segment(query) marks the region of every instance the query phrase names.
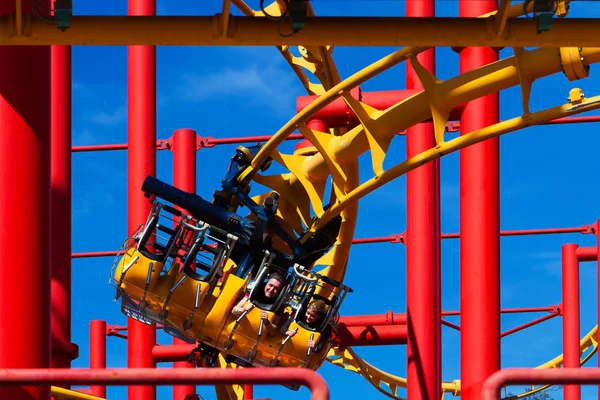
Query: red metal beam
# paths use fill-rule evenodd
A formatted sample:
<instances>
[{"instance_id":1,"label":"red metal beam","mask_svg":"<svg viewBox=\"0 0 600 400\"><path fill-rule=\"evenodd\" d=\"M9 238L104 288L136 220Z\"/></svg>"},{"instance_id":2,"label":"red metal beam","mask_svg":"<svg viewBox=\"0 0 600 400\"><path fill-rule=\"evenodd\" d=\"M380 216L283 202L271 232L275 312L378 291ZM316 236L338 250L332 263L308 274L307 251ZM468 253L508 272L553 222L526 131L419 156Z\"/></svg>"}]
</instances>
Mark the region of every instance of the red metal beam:
<instances>
[{"instance_id":1,"label":"red metal beam","mask_svg":"<svg viewBox=\"0 0 600 400\"><path fill-rule=\"evenodd\" d=\"M407 319L405 313L393 313L389 310L386 314L372 315L346 316L339 317L339 325L344 325L345 327L366 326L400 325L405 325Z\"/></svg>"},{"instance_id":2,"label":"red metal beam","mask_svg":"<svg viewBox=\"0 0 600 400\"><path fill-rule=\"evenodd\" d=\"M273 135L260 135L256 136L249 136L222 138L204 137L198 137L198 148L211 148L217 145L238 144L267 141L271 139ZM378 109L384 109L387 103L396 96L405 96L394 92L410 94L415 91L401 91L373 92L362 93L368 104ZM128 149L128 144L101 144L99 145L85 145L72 147L72 152L116 151ZM581 117L566 117L542 123L542 125L551 124L586 123L589 122L600 122L600 116L583 116ZM352 111L348 109L348 114L342 111L340 115L336 115L334 109L342 110L347 109L347 105L341 99L330 105L332 109L325 112L331 112L330 118L346 121L349 118L353 118ZM157 141L156 146L156 150L167 150L170 146L171 139ZM452 121L447 124L447 132L456 132L460 130L460 121ZM305 138L300 134L292 134L285 139L288 140L300 140ZM302 101L303 107L309 104ZM398 135L404 135L406 132L399 132Z\"/></svg>"},{"instance_id":3,"label":"red metal beam","mask_svg":"<svg viewBox=\"0 0 600 400\"><path fill-rule=\"evenodd\" d=\"M0 310L0 368L50 368L51 343L50 326L50 256L50 181L51 117L50 113L51 85L50 79L51 61L50 46L35 47L27 46L0 46L0 118L2 122L2 131L0 135L0 194L2 198L0 209ZM48 399L48 387L4 388L0 389L0 399L18 399L37 400ZM5 16L15 13L15 0L0 0L0 15ZM31 15L31 1L24 1L23 12ZM50 1L40 1L41 7L50 8Z\"/></svg>"},{"instance_id":4,"label":"red metal beam","mask_svg":"<svg viewBox=\"0 0 600 400\"><path fill-rule=\"evenodd\" d=\"M564 369L506 369L498 371L491 375L485 382L481 391L481 400L496 400L501 398L501 390L503 386L518 385L566 384L588 384L588 385L600 383L600 369L562 368Z\"/></svg>"},{"instance_id":5,"label":"red metal beam","mask_svg":"<svg viewBox=\"0 0 600 400\"><path fill-rule=\"evenodd\" d=\"M343 325L338 325L338 347L343 348L347 347L368 346L395 345L403 345L407 343L408 330L406 325L361 326L357 326L347 327Z\"/></svg>"},{"instance_id":6,"label":"red metal beam","mask_svg":"<svg viewBox=\"0 0 600 400\"><path fill-rule=\"evenodd\" d=\"M563 306L563 342L564 364L564 368L580 368L580 308L579 261L577 258L576 251L578 247L576 244L567 244L562 247L562 284ZM566 385L564 388L564 396L565 400L580 400L581 396L580 387L575 385Z\"/></svg>"},{"instance_id":7,"label":"red metal beam","mask_svg":"<svg viewBox=\"0 0 600 400\"><path fill-rule=\"evenodd\" d=\"M588 247L582 248L578 247L576 250L576 255L579 261L582 262L588 262L597 261L598 254L597 247Z\"/></svg>"},{"instance_id":8,"label":"red metal beam","mask_svg":"<svg viewBox=\"0 0 600 400\"><path fill-rule=\"evenodd\" d=\"M90 370L101 370L106 369L106 347L107 325L105 321L98 320L90 321ZM102 398L106 398L106 385L95 385L90 387L91 393L95 396Z\"/></svg>"},{"instance_id":9,"label":"red metal beam","mask_svg":"<svg viewBox=\"0 0 600 400\"><path fill-rule=\"evenodd\" d=\"M248 136L225 138L201 137L197 135L197 143L195 149L196 150L203 148L211 148L217 145L236 144L251 143L267 141L273 136L271 135L261 135L257 136ZM84 152L118 151L129 150L129 144L101 144L99 145L90 145L74 146L70 149L73 153ZM173 144L173 138L168 138L170 139L156 141L156 150L172 150ZM295 140L304 139L304 137L300 134L292 134L285 139L288 140Z\"/></svg>"},{"instance_id":10,"label":"red metal beam","mask_svg":"<svg viewBox=\"0 0 600 400\"><path fill-rule=\"evenodd\" d=\"M482 386L486 379L501 367L500 308L500 224L499 138L493 138L464 149L460 151L460 224L461 230L460 253L460 300L461 308L460 371L462 400L479 400ZM498 123L500 119L499 93L493 93L468 103L463 111L461 121L461 135ZM498 49L486 47L467 47L460 50L460 74L464 73L498 61ZM459 17L474 17L497 10L498 0L481 0L477 1L459 0Z\"/></svg>"},{"instance_id":11,"label":"red metal beam","mask_svg":"<svg viewBox=\"0 0 600 400\"><path fill-rule=\"evenodd\" d=\"M0 385L9 386L65 384L78 385L112 385L117 386L130 385L161 385L184 384L191 385L240 384L273 385L283 384L292 385L303 385L311 391L311 400L329 400L329 390L326 382L317 372L303 368L270 368L266 374L263 368L231 369L205 368L189 370L142 368L131 369L110 369L99 371L94 370L32 369L0 369Z\"/></svg>"},{"instance_id":12,"label":"red metal beam","mask_svg":"<svg viewBox=\"0 0 600 400\"><path fill-rule=\"evenodd\" d=\"M188 356L197 346L192 344L176 344L172 345L155 345L152 350L152 355L155 362L179 362L187 360Z\"/></svg>"},{"instance_id":13,"label":"red metal beam","mask_svg":"<svg viewBox=\"0 0 600 400\"><path fill-rule=\"evenodd\" d=\"M407 234L410 240L406 245L406 275L407 339L406 360L407 370L407 397L412 400L436 399L441 397L441 379L438 368L441 330L441 295L438 291L439 268L438 257L440 234L437 213L439 186L436 174L436 162L430 162L407 173ZM432 122L423 122L406 130L406 155L407 159L435 146L434 131ZM420 79L410 63L406 64L406 83L407 91L395 91L398 95L396 99L390 96L376 105L365 96L361 100L377 109L384 109L398 102L402 97L406 98L424 89ZM434 15L434 0L406 0L406 15L413 17L430 17ZM417 55L418 62L430 73L435 74L435 49L430 49ZM452 118L457 119L460 113Z\"/></svg>"},{"instance_id":14,"label":"red metal beam","mask_svg":"<svg viewBox=\"0 0 600 400\"><path fill-rule=\"evenodd\" d=\"M566 117L553 120L541 124L541 125L552 124L562 124L579 123L600 122L600 116L580 116L576 117Z\"/></svg>"},{"instance_id":15,"label":"red metal beam","mask_svg":"<svg viewBox=\"0 0 600 400\"><path fill-rule=\"evenodd\" d=\"M173 178L174 186L187 192L196 193L196 158L197 138L196 131L189 129L180 129L174 132L172 146L171 150L174 154L174 161ZM184 399L189 395L197 393L194 385L174 385L172 391L172 395L173 399ZM195 366L187 362L175 361L172 366L177 369L195 368ZM173 337L173 345L184 345L186 342L180 339Z\"/></svg>"},{"instance_id":16,"label":"red metal beam","mask_svg":"<svg viewBox=\"0 0 600 400\"><path fill-rule=\"evenodd\" d=\"M531 229L525 230L508 230L499 232L501 236L515 236L541 234L539 235L552 234L579 233L586 234L593 232L594 225L585 225L581 227L566 228ZM399 234L393 234L388 236L365 238L357 238L352 241L353 244L390 243L404 243L407 238L406 232ZM119 251L103 251L99 252L81 252L72 254L72 258L86 258L97 257L116 256ZM595 261L596 253L595 248L588 248L578 249L578 257L584 257L579 261ZM442 239L455 239L460 237L460 233L448 233L441 235Z\"/></svg>"},{"instance_id":17,"label":"red metal beam","mask_svg":"<svg viewBox=\"0 0 600 400\"><path fill-rule=\"evenodd\" d=\"M51 46L51 171L51 213L50 217L51 275L51 319L52 351L51 368L70 368L72 360L78 357L78 348L71 343L71 220L71 189L72 185L71 178L72 173L71 152L71 94L72 90L71 79L71 46Z\"/></svg>"},{"instance_id":18,"label":"red metal beam","mask_svg":"<svg viewBox=\"0 0 600 400\"><path fill-rule=\"evenodd\" d=\"M152 46L128 46L128 142L129 146L128 161L128 234L132 234L141 224L145 223L150 209L150 204L141 191L142 184L146 176L156 176L156 48ZM155 364L151 353L156 341L156 335L155 324L147 325L128 317L127 364L128 368L154 368ZM151 16L156 14L156 0L128 0L128 14L132 16ZM152 384L145 386L128 386L128 399L133 400L156 400L156 387Z\"/></svg>"}]
</instances>

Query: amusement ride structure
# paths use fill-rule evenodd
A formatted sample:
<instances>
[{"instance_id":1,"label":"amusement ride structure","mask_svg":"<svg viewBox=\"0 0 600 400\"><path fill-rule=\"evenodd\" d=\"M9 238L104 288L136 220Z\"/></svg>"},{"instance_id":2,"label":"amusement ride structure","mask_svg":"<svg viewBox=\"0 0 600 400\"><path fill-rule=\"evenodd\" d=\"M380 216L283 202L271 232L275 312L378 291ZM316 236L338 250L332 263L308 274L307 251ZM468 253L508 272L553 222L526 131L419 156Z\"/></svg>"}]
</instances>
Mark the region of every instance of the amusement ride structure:
<instances>
[{"instance_id":1,"label":"amusement ride structure","mask_svg":"<svg viewBox=\"0 0 600 400\"><path fill-rule=\"evenodd\" d=\"M173 385L173 400L197 399L196 385L214 385L217 399L253 399L254 385L279 384L294 392L303 384L311 390L313 399L328 399L330 390L318 371L327 362L363 377L387 398L414 400L458 396L467 399L498 398L502 386L531 383L532 390L512 397L523 397L563 383L565 400L581 399L580 384L600 384L600 370L579 368L597 352L597 327L580 335L579 262L599 262L598 247L562 246L562 301L559 306L500 310L500 235L579 233L598 235L600 221L585 227L501 232L499 221L499 137L534 125L599 121L596 116L580 116L600 108L600 96L591 97L575 86L568 92L566 102L540 111L529 108L533 82L561 72L569 83L588 78L591 65L600 62L600 21L568 17L570 8L579 5L568 0L499 0L458 1L459 18L435 18L434 0L406 0L406 17L319 17L308 0L257 1L223 0L220 12L212 16L156 16L156 0L129 0L129 16L77 16L71 0L0 0L0 119L4 131L0 137L0 217L3 227L0 234L0 399L106 399L108 385L128 385L128 399L156 400L156 385ZM202 138L192 129L178 129L170 139L156 140L156 46L275 46L308 92L297 99L297 112L276 134L263 137ZM128 144L71 147L71 46L128 45ZM73 151L128 150L128 234L119 250L88 253L71 253L71 156ZM343 301L356 294L345 280L353 243L400 242L406 246L406 313L351 316ZM90 321L90 369L70 369L80 350L71 337L71 259L86 257L114 257L105 267L118 306L128 319L127 326L112 326L103 321ZM460 152L460 312L441 311L440 157ZM500 338L556 316L563 316L563 353L535 369L501 370ZM407 229L403 234L374 238L354 238L361 199L405 174L407 181ZM196 194L196 151L221 144L235 144L227 171L210 199ZM334 46L395 46L399 49L342 80L334 61ZM356 354L355 346L407 345L407 377L398 377L375 367ZM443 383L441 371L441 325L460 330L461 376ZM406 64L406 90L368 92L361 85L402 62ZM460 56L460 75L442 81L435 73L435 46L451 46ZM127 339L127 369L107 369L106 335ZM507 120L500 119L499 91L520 86L522 114ZM538 312L549 314L503 333L500 328L501 313ZM156 177L156 152L173 152L173 185ZM157 345L157 329L173 336L173 345ZM398 141L406 141L406 153L401 159L391 150ZM499 60L500 48L511 48L514 55ZM444 319L460 314L460 327ZM286 152L282 144L294 140L294 151ZM173 369L156 369L163 362L173 362Z\"/></svg>"}]
</instances>

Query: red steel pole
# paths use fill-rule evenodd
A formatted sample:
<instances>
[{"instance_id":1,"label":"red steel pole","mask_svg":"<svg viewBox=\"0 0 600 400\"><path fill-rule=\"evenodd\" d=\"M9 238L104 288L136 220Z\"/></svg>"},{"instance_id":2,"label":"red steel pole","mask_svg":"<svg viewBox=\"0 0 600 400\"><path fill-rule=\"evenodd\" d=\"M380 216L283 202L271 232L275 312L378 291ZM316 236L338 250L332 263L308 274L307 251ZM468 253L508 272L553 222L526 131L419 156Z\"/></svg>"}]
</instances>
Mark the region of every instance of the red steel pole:
<instances>
[{"instance_id":1,"label":"red steel pole","mask_svg":"<svg viewBox=\"0 0 600 400\"><path fill-rule=\"evenodd\" d=\"M461 393L463 400L480 400L481 386L489 376L500 368L500 289L499 164L499 139L495 138L470 147L460 151L460 190L461 194L460 215L461 237L460 249L461 325ZM461 135L499 122L499 94L495 93L467 103L461 119ZM479 47L468 47L460 51L460 74L499 60L498 49ZM459 17L475 17L497 9L497 0L481 0L477 1L459 0Z\"/></svg>"},{"instance_id":2,"label":"red steel pole","mask_svg":"<svg viewBox=\"0 0 600 400\"><path fill-rule=\"evenodd\" d=\"M150 209L150 204L141 191L143 181L149 175L155 175L156 171L156 48L152 46L128 46L128 142L129 146L128 157L128 232L132 233L145 222ZM128 368L141 368L156 367L152 356L152 349L156 341L156 335L155 324L147 325L129 318L128 323ZM129 15L136 16L152 16L156 14L156 5L155 0L128 0ZM156 400L156 386L130 387L128 389L128 400Z\"/></svg>"},{"instance_id":3,"label":"red steel pole","mask_svg":"<svg viewBox=\"0 0 600 400\"><path fill-rule=\"evenodd\" d=\"M407 174L407 234L410 238L407 247L406 263L407 267L406 278L408 336L407 341L407 397L412 400L441 398L440 386L438 345L441 329L441 320L438 314L441 310L438 280L438 259L436 254L440 237L439 226L436 220L436 192L436 164L431 162ZM407 158L435 146L433 124L427 121L406 130ZM406 5L406 17L430 17L435 15L434 0L407 0ZM435 49L430 49L418 55L419 62L431 73L435 73ZM422 89L422 84L411 66L407 64L406 86L408 91Z\"/></svg>"},{"instance_id":4,"label":"red steel pole","mask_svg":"<svg viewBox=\"0 0 600 400\"><path fill-rule=\"evenodd\" d=\"M2 225L0 236L0 368L50 368L51 337L50 332L50 206L50 81L51 59L50 46L0 46L0 119L2 126L0 137L0 220ZM34 388L28 387L0 388L1 399L37 400L47 399L49 395L48 386ZM0 0L0 15L6 16L15 13L15 0ZM31 15L31 1L23 1L23 11ZM42 1L41 5L49 8L49 1Z\"/></svg>"},{"instance_id":5,"label":"red steel pole","mask_svg":"<svg viewBox=\"0 0 600 400\"><path fill-rule=\"evenodd\" d=\"M579 288L579 262L576 255L577 244L567 244L562 247L562 285L563 307L563 340L564 368L580 368L580 311ZM579 386L575 385L566 385L564 388L564 396L565 400L579 400L581 397L581 391Z\"/></svg>"},{"instance_id":6,"label":"red steel pole","mask_svg":"<svg viewBox=\"0 0 600 400\"><path fill-rule=\"evenodd\" d=\"M174 186L185 191L195 193L196 189L196 131L189 129L180 129L174 132L172 150L174 154ZM183 386L173 386L173 400L184 400L188 395L197 393L194 385L187 385ZM194 368L194 365L186 361L178 361L173 363L173 368ZM180 345L188 343L177 338L173 338L173 345Z\"/></svg>"},{"instance_id":7,"label":"red steel pole","mask_svg":"<svg viewBox=\"0 0 600 400\"><path fill-rule=\"evenodd\" d=\"M51 192L50 237L51 249L51 330L52 340L51 367L56 368L70 368L71 362L76 356L72 351L71 338L71 188L71 147L72 143L71 122L71 46L51 46Z\"/></svg>"},{"instance_id":8,"label":"red steel pole","mask_svg":"<svg viewBox=\"0 0 600 400\"><path fill-rule=\"evenodd\" d=\"M254 398L253 391L253 385L251 384L245 384L244 387L244 400L251 400Z\"/></svg>"},{"instance_id":9,"label":"red steel pole","mask_svg":"<svg viewBox=\"0 0 600 400\"><path fill-rule=\"evenodd\" d=\"M90 370L101 370L106 369L106 339L107 325L105 321L98 320L90 321ZM95 385L90 387L91 393L95 396L103 398L106 398L106 386L102 385Z\"/></svg>"}]
</instances>

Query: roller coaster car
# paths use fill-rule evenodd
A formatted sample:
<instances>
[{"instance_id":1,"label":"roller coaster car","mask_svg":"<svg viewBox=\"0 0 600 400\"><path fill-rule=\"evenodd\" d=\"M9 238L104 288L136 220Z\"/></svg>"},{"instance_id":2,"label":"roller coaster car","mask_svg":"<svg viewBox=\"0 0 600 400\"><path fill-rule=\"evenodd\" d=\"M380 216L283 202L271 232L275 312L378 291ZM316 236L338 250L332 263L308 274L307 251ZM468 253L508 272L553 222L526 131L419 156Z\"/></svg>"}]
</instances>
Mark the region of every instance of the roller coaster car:
<instances>
[{"instance_id":1,"label":"roller coaster car","mask_svg":"<svg viewBox=\"0 0 600 400\"><path fill-rule=\"evenodd\" d=\"M207 313L202 306L205 299L215 288L222 275L230 254L237 241L237 237L192 217L166 204L152 200L152 207L147 222L130 238L125 241L122 251L116 257L111 273L111 282L117 289L116 299L122 298L122 312L126 315L147 324L155 322L162 323L167 333L193 343L198 335Z\"/></svg>"},{"instance_id":2,"label":"roller coaster car","mask_svg":"<svg viewBox=\"0 0 600 400\"><path fill-rule=\"evenodd\" d=\"M336 324L339 309L346 295L351 289L332 279L308 270L297 264L293 268L291 274L285 276L281 269L275 265L268 253L247 300L256 306L240 316L230 316L215 346L224 353L227 359L242 366L267 367L273 366L292 367L302 367L316 370L322 365L332 343L331 337ZM277 272L285 277L286 283L274 301L266 304L262 295L272 272ZM308 306L313 300L322 300L328 308L318 324L312 325L306 323L305 317ZM279 325L277 331L269 335L260 316L261 309L268 312L268 321L272 323L279 315L288 316L287 322ZM293 336L285 335L288 330L296 330ZM309 341L313 341L316 345L314 350L309 347Z\"/></svg>"}]
</instances>

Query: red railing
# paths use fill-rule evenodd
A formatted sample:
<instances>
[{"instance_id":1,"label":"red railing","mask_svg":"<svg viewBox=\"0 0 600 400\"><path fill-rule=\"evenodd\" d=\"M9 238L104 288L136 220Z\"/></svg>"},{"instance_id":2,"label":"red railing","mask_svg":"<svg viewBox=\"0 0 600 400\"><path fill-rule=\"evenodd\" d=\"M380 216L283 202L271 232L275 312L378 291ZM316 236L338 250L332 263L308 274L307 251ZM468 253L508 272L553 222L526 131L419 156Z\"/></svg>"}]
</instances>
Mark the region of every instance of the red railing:
<instances>
[{"instance_id":1,"label":"red railing","mask_svg":"<svg viewBox=\"0 0 600 400\"><path fill-rule=\"evenodd\" d=\"M500 398L502 387L511 385L558 384L596 384L600 383L600 369L515 369L501 370L491 375L484 383L481 394L481 400L495 400Z\"/></svg>"},{"instance_id":2,"label":"red railing","mask_svg":"<svg viewBox=\"0 0 600 400\"><path fill-rule=\"evenodd\" d=\"M306 386L311 392L311 400L329 400L329 390L326 382L321 376L312 370L292 368L246 369L215 369L211 368L183 369L128 368L130 369L112 369L100 370L78 369L0 369L0 386L21 386L62 385L110 385L114 386L137 385L173 385L180 384L203 385L236 384L271 385L281 384Z\"/></svg>"}]
</instances>

